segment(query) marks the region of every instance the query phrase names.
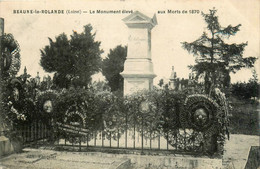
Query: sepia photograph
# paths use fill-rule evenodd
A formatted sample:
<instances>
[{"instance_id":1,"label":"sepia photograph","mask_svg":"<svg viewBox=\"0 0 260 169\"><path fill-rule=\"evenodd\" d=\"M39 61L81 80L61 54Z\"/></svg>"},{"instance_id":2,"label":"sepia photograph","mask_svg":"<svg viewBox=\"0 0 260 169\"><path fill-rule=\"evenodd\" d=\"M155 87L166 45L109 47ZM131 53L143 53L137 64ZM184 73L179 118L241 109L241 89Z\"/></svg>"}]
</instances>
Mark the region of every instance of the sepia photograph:
<instances>
[{"instance_id":1,"label":"sepia photograph","mask_svg":"<svg viewBox=\"0 0 260 169\"><path fill-rule=\"evenodd\" d=\"M157 0L153 1L141 0L21 0L0 0L0 169L179 169L260 169L259 129L260 125L260 76L260 0L241 1L233 0Z\"/></svg>"}]
</instances>

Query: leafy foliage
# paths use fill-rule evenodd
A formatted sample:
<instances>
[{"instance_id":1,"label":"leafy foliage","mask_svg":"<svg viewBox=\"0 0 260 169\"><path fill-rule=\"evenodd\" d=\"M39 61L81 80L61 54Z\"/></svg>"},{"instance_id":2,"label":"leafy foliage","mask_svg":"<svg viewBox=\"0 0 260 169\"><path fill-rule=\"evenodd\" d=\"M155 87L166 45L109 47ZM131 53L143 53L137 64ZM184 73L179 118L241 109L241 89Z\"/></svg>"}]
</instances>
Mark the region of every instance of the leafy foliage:
<instances>
[{"instance_id":1,"label":"leafy foliage","mask_svg":"<svg viewBox=\"0 0 260 169\"><path fill-rule=\"evenodd\" d=\"M85 121L87 125L87 128L93 130L91 131L99 130L101 125L98 119L100 119L100 114L97 112L98 106L95 99L95 95L91 92L87 90L79 88L78 89L72 88L71 89L62 91L57 99L57 106L56 104L57 110L58 110L56 115L57 119L56 120L60 122L64 122L64 119L66 115L66 113L69 113L68 110L75 111L77 111L85 115L86 115L86 117Z\"/></svg>"},{"instance_id":2,"label":"leafy foliage","mask_svg":"<svg viewBox=\"0 0 260 169\"><path fill-rule=\"evenodd\" d=\"M16 78L17 81L15 83L11 83L9 80L2 83L2 85L5 90L2 94L3 96L2 102L3 110L2 108L3 113L1 114L4 121L8 124L15 124L20 123L27 120L28 121L32 119L29 117L32 112L34 112L34 108L33 104L30 100L30 99L24 97L24 91L22 86Z\"/></svg>"},{"instance_id":3,"label":"leafy foliage","mask_svg":"<svg viewBox=\"0 0 260 169\"><path fill-rule=\"evenodd\" d=\"M109 92L105 91L96 94L96 98L98 105L97 113L101 115L102 125L100 129L104 131L103 134L105 134L108 139L112 138L115 140L119 139L124 132L125 130L125 117L128 112L124 110L123 103L123 99L119 98L115 95Z\"/></svg>"},{"instance_id":4,"label":"leafy foliage","mask_svg":"<svg viewBox=\"0 0 260 169\"><path fill-rule=\"evenodd\" d=\"M238 82L234 84L231 85L231 91L232 95L240 99L243 99L247 100L254 97L259 98L259 92L260 84L254 81L248 81L250 82L245 83L247 82Z\"/></svg>"},{"instance_id":5,"label":"leafy foliage","mask_svg":"<svg viewBox=\"0 0 260 169\"><path fill-rule=\"evenodd\" d=\"M233 134L240 134L255 135L259 135L259 124L258 117L259 119L259 114L257 110L259 107L259 102L256 101L243 99L235 97L230 97L232 107L231 111L230 124L230 132Z\"/></svg>"},{"instance_id":6,"label":"leafy foliage","mask_svg":"<svg viewBox=\"0 0 260 169\"><path fill-rule=\"evenodd\" d=\"M104 91L111 91L110 87L108 85L107 81L95 81L91 83L89 90L93 91L95 93L103 92Z\"/></svg>"},{"instance_id":7,"label":"leafy foliage","mask_svg":"<svg viewBox=\"0 0 260 169\"><path fill-rule=\"evenodd\" d=\"M162 87L164 83L164 80L162 79L161 78L158 84L161 88Z\"/></svg>"},{"instance_id":8,"label":"leafy foliage","mask_svg":"<svg viewBox=\"0 0 260 169\"><path fill-rule=\"evenodd\" d=\"M24 92L21 80L15 77L20 68L20 50L18 42L15 39L12 34L5 34L0 37L1 42L1 46L0 71L0 96L1 94L0 101L0 106L1 112L0 116L1 122L2 127L12 129L12 126L30 119L29 115L31 111L34 112L34 107L31 103L31 101L24 96Z\"/></svg>"},{"instance_id":9,"label":"leafy foliage","mask_svg":"<svg viewBox=\"0 0 260 169\"><path fill-rule=\"evenodd\" d=\"M151 91L144 91L138 92L124 99L124 103L125 111L127 111L128 116L127 116L129 123L129 127L134 127L137 131L141 132L142 130L146 131L143 133L145 138L154 138L158 132L160 132L162 128L162 118L161 120L162 115L161 100L160 101L161 91L159 90L155 91L157 92Z\"/></svg>"},{"instance_id":10,"label":"leafy foliage","mask_svg":"<svg viewBox=\"0 0 260 169\"><path fill-rule=\"evenodd\" d=\"M234 26L229 25L226 27L221 26L216 15L217 10L213 8L212 10L209 10L209 14L201 13L207 25L207 31L204 31L202 35L196 40L190 43L186 42L182 42L182 47L188 51L188 52L193 54L196 58L196 64L189 67L197 73L197 78L202 77L204 78L205 90L208 94L211 88L218 85L224 87L229 87L230 83L230 74L231 72L235 73L242 68L247 67L249 68L254 66L254 63L256 59L255 57L251 57L243 58L243 54L244 50L248 42L239 44L233 43L231 44L225 43L224 39L235 35L240 29L241 24Z\"/></svg>"},{"instance_id":11,"label":"leafy foliage","mask_svg":"<svg viewBox=\"0 0 260 169\"><path fill-rule=\"evenodd\" d=\"M111 88L111 91L116 91L118 90L123 91L123 78L120 74L124 69L124 63L126 59L127 53L127 46L123 47L120 45L111 50L110 48L110 51L107 57L107 58L104 59L102 65L102 72L103 74L106 78L108 82L108 84Z\"/></svg>"},{"instance_id":12,"label":"leafy foliage","mask_svg":"<svg viewBox=\"0 0 260 169\"><path fill-rule=\"evenodd\" d=\"M204 95L201 101L202 96L197 94L194 104L190 105L191 109L184 110L185 99L191 94L190 91L179 92L167 90L141 91L124 98L116 96L110 92L104 91L95 94L89 90L81 89L70 89L68 90L63 90L57 99L57 103L56 107L57 113L55 116L58 122L71 125L68 120L77 121L81 128L87 129L88 139L95 135L92 133L101 133L102 137L112 138L115 140L119 139L126 130L133 130L141 133L145 139L150 138L152 139L157 137L159 133L170 141L169 144L176 146L179 151L193 151L203 153L222 153L222 149L216 146L223 146L225 139L225 134L223 129L226 125L223 120L224 116L220 110L219 113L211 112L210 116L214 119L214 126L209 121L206 126L204 126L203 131L193 126L196 125L193 121L193 112L198 109L205 107L204 104L207 100L208 107L211 104L217 104L215 98L210 99ZM64 138L65 137L72 141L78 141L78 139L71 139L78 136L74 134L68 134L65 130L60 132ZM83 118L68 117L68 110L72 110L76 114L81 113ZM191 121L194 125L186 124L187 121ZM200 104L196 105L198 101Z\"/></svg>"},{"instance_id":13,"label":"leafy foliage","mask_svg":"<svg viewBox=\"0 0 260 169\"><path fill-rule=\"evenodd\" d=\"M259 85L257 74L255 70L253 70L253 77L248 80L250 81L246 82L238 82L234 84L231 85L231 90L232 96L234 96L238 98L239 99L248 100L252 98L258 98L259 100L260 95L259 91L260 87L260 83Z\"/></svg>"},{"instance_id":14,"label":"leafy foliage","mask_svg":"<svg viewBox=\"0 0 260 169\"><path fill-rule=\"evenodd\" d=\"M40 63L44 70L48 72L55 72L54 79L54 83L58 86L62 88L67 88L72 85L77 86L83 87L83 86L87 87L91 80L91 76L95 73L99 72L101 65L101 53L103 52L100 48L100 42L95 41L95 33L91 34L92 28L91 24L84 26L84 30L81 34L74 31L70 39L63 33L56 37L55 41L49 38L49 45L45 46L41 51L41 59Z\"/></svg>"}]
</instances>

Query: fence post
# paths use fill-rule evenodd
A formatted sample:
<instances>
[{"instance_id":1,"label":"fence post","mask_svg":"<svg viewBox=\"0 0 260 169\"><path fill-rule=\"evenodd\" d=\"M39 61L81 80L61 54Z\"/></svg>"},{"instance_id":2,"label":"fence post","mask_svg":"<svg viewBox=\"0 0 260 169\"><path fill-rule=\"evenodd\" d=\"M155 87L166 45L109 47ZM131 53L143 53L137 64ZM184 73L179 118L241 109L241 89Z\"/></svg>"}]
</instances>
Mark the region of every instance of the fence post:
<instances>
[{"instance_id":1,"label":"fence post","mask_svg":"<svg viewBox=\"0 0 260 169\"><path fill-rule=\"evenodd\" d=\"M36 124L36 140L39 140L39 121L37 119Z\"/></svg>"},{"instance_id":2,"label":"fence post","mask_svg":"<svg viewBox=\"0 0 260 169\"><path fill-rule=\"evenodd\" d=\"M158 134L158 148L160 151L160 131Z\"/></svg>"},{"instance_id":3,"label":"fence post","mask_svg":"<svg viewBox=\"0 0 260 169\"><path fill-rule=\"evenodd\" d=\"M96 146L96 130L94 133L94 146Z\"/></svg>"},{"instance_id":4,"label":"fence post","mask_svg":"<svg viewBox=\"0 0 260 169\"><path fill-rule=\"evenodd\" d=\"M102 148L104 146L104 142L103 133L103 129L101 132L102 145Z\"/></svg>"},{"instance_id":5,"label":"fence post","mask_svg":"<svg viewBox=\"0 0 260 169\"><path fill-rule=\"evenodd\" d=\"M81 153L81 137L83 136L79 136L79 150Z\"/></svg>"},{"instance_id":6,"label":"fence post","mask_svg":"<svg viewBox=\"0 0 260 169\"><path fill-rule=\"evenodd\" d=\"M178 135L176 131L175 133L175 140L176 146L175 147L177 151L178 149Z\"/></svg>"},{"instance_id":7,"label":"fence post","mask_svg":"<svg viewBox=\"0 0 260 169\"><path fill-rule=\"evenodd\" d=\"M142 127L141 136L141 151L142 149L141 154L143 154L143 114L142 117L142 125L141 129Z\"/></svg>"},{"instance_id":8,"label":"fence post","mask_svg":"<svg viewBox=\"0 0 260 169\"><path fill-rule=\"evenodd\" d=\"M87 147L89 147L89 133L87 133Z\"/></svg>"},{"instance_id":9,"label":"fence post","mask_svg":"<svg viewBox=\"0 0 260 169\"><path fill-rule=\"evenodd\" d=\"M119 149L119 130L118 128L117 135L117 146Z\"/></svg>"},{"instance_id":10,"label":"fence post","mask_svg":"<svg viewBox=\"0 0 260 169\"><path fill-rule=\"evenodd\" d=\"M168 139L169 141L169 135L167 130L167 150L169 150Z\"/></svg>"},{"instance_id":11,"label":"fence post","mask_svg":"<svg viewBox=\"0 0 260 169\"><path fill-rule=\"evenodd\" d=\"M150 130L150 149L152 149L152 134Z\"/></svg>"},{"instance_id":12,"label":"fence post","mask_svg":"<svg viewBox=\"0 0 260 169\"><path fill-rule=\"evenodd\" d=\"M112 132L110 130L110 147L111 149L112 141Z\"/></svg>"},{"instance_id":13,"label":"fence post","mask_svg":"<svg viewBox=\"0 0 260 169\"><path fill-rule=\"evenodd\" d=\"M36 126L36 121L34 121L33 126L33 142L35 142L36 138L36 129L37 131Z\"/></svg>"},{"instance_id":14,"label":"fence post","mask_svg":"<svg viewBox=\"0 0 260 169\"><path fill-rule=\"evenodd\" d=\"M32 122L29 126L28 130L28 134L29 138L28 136L28 141L31 142L32 138L31 139L32 135L32 127L33 123Z\"/></svg>"},{"instance_id":15,"label":"fence post","mask_svg":"<svg viewBox=\"0 0 260 169\"><path fill-rule=\"evenodd\" d=\"M39 139L42 139L42 125L40 121L41 120L38 121L39 125Z\"/></svg>"},{"instance_id":16,"label":"fence post","mask_svg":"<svg viewBox=\"0 0 260 169\"><path fill-rule=\"evenodd\" d=\"M135 135L136 130L135 127L135 121L134 124L134 137L133 146L135 150L135 138L136 140Z\"/></svg>"},{"instance_id":17,"label":"fence post","mask_svg":"<svg viewBox=\"0 0 260 169\"><path fill-rule=\"evenodd\" d=\"M184 149L185 151L187 146L186 139L186 132L184 128Z\"/></svg>"},{"instance_id":18,"label":"fence post","mask_svg":"<svg viewBox=\"0 0 260 169\"><path fill-rule=\"evenodd\" d=\"M125 131L126 129L125 138L125 148L127 148L127 131L128 127L127 124L128 126L127 119L128 121L128 116L127 115L128 115L126 111L126 125Z\"/></svg>"},{"instance_id":19,"label":"fence post","mask_svg":"<svg viewBox=\"0 0 260 169\"><path fill-rule=\"evenodd\" d=\"M24 143L24 125L25 124L21 125L21 131L22 143Z\"/></svg>"},{"instance_id":20,"label":"fence post","mask_svg":"<svg viewBox=\"0 0 260 169\"><path fill-rule=\"evenodd\" d=\"M26 125L25 128L25 142L29 141L28 140L28 125Z\"/></svg>"}]
</instances>

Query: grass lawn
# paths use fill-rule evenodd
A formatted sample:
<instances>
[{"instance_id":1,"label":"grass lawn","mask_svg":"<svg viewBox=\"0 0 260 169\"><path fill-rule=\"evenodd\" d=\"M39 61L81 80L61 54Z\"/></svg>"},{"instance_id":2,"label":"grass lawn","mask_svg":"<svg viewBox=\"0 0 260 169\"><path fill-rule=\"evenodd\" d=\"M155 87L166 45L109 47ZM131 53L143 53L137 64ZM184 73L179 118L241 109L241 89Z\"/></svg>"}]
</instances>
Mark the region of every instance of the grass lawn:
<instances>
[{"instance_id":1,"label":"grass lawn","mask_svg":"<svg viewBox=\"0 0 260 169\"><path fill-rule=\"evenodd\" d=\"M260 109L259 104L257 101L244 100L240 100L233 98L230 99L233 110L231 111L230 124L230 132L233 134L238 134L255 135L259 135L259 127L258 118L259 118L258 114Z\"/></svg>"}]
</instances>

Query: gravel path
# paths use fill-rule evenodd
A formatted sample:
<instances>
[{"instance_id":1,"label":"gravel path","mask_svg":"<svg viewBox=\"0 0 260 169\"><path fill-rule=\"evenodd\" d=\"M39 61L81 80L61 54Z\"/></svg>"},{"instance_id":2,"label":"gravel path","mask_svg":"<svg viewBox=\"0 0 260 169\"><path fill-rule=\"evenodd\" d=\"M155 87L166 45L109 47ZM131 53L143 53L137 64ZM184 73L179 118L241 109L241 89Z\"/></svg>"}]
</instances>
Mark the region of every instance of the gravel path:
<instances>
[{"instance_id":1,"label":"gravel path","mask_svg":"<svg viewBox=\"0 0 260 169\"><path fill-rule=\"evenodd\" d=\"M103 168L116 168L121 165L124 166L129 166L130 160L131 158L126 155L109 154L103 153L78 152L56 151L52 150L36 149L24 149L24 153L17 154L13 154L0 160L0 169L4 169L8 168L13 169L31 169L35 168L46 169L67 169L96 168L94 169ZM259 146L259 136L241 135L231 135L229 140L227 140L225 147L225 152L223 158L224 169L244 169L248 156L251 146ZM147 158L156 158L156 156L147 156ZM165 156L165 158L172 158L169 156ZM136 155L138 159L141 156ZM163 159L163 156L158 157ZM176 157L172 156L173 160ZM142 158L146 158L143 155ZM153 165L156 166L156 164Z\"/></svg>"},{"instance_id":2,"label":"gravel path","mask_svg":"<svg viewBox=\"0 0 260 169\"><path fill-rule=\"evenodd\" d=\"M227 140L225 147L225 151L226 150L223 157L223 164L229 164L227 165L228 167L226 168L244 169L244 168L246 164L249 153L251 146L259 146L259 136L244 135L234 134L230 136L230 140Z\"/></svg>"}]
</instances>

